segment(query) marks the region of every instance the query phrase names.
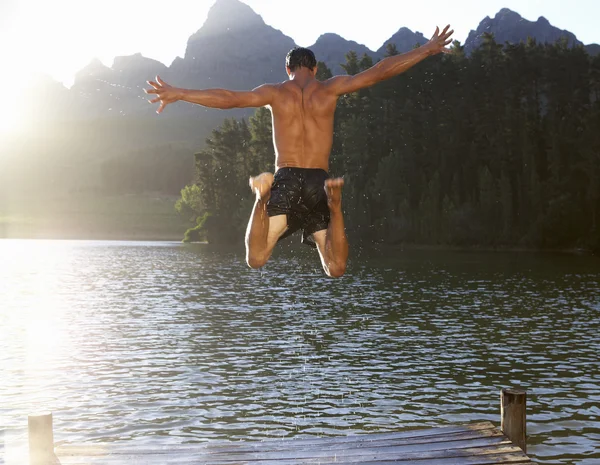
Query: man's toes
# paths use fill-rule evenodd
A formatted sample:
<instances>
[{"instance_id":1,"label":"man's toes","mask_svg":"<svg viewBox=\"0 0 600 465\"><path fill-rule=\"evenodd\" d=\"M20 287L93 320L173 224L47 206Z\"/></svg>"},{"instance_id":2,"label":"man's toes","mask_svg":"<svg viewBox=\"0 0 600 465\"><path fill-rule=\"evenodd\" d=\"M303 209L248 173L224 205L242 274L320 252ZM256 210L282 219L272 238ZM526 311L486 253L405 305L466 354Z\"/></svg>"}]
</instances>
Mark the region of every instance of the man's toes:
<instances>
[{"instance_id":1,"label":"man's toes","mask_svg":"<svg viewBox=\"0 0 600 465\"><path fill-rule=\"evenodd\" d=\"M249 178L249 184L252 189L256 189L257 188L262 191L269 189L273 183L274 177L271 173L263 173L257 176Z\"/></svg>"},{"instance_id":2,"label":"man's toes","mask_svg":"<svg viewBox=\"0 0 600 465\"><path fill-rule=\"evenodd\" d=\"M257 182L262 186L266 186L270 187L273 183L274 177L271 173L263 173L256 177Z\"/></svg>"},{"instance_id":3,"label":"man's toes","mask_svg":"<svg viewBox=\"0 0 600 465\"><path fill-rule=\"evenodd\" d=\"M344 182L343 178L333 178L335 179L330 179L326 180L325 185L328 190L340 188L343 186Z\"/></svg>"},{"instance_id":4,"label":"man's toes","mask_svg":"<svg viewBox=\"0 0 600 465\"><path fill-rule=\"evenodd\" d=\"M266 180L272 180L274 176L273 175L272 173L268 172L264 172L257 176L260 178Z\"/></svg>"}]
</instances>

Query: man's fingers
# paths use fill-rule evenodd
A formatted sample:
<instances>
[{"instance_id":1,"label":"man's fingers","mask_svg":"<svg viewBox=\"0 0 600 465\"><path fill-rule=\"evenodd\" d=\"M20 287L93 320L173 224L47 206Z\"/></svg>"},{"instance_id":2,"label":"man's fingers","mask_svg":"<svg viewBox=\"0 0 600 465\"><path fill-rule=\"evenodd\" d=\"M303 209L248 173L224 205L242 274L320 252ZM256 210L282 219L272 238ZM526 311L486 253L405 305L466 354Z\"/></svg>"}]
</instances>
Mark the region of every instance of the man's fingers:
<instances>
[{"instance_id":1,"label":"man's fingers","mask_svg":"<svg viewBox=\"0 0 600 465\"><path fill-rule=\"evenodd\" d=\"M147 85L148 84L156 89L160 88L161 86L155 82L153 81L147 81Z\"/></svg>"},{"instance_id":2,"label":"man's fingers","mask_svg":"<svg viewBox=\"0 0 600 465\"><path fill-rule=\"evenodd\" d=\"M450 31L444 35L444 39L446 39L450 37L454 32L454 30L452 30Z\"/></svg>"},{"instance_id":3,"label":"man's fingers","mask_svg":"<svg viewBox=\"0 0 600 465\"><path fill-rule=\"evenodd\" d=\"M448 41L444 42L444 46L446 46L452 43L452 40L446 40Z\"/></svg>"},{"instance_id":4,"label":"man's fingers","mask_svg":"<svg viewBox=\"0 0 600 465\"><path fill-rule=\"evenodd\" d=\"M436 26L436 29L432 38L436 38L438 36L439 32L439 27Z\"/></svg>"},{"instance_id":5,"label":"man's fingers","mask_svg":"<svg viewBox=\"0 0 600 465\"><path fill-rule=\"evenodd\" d=\"M448 30L450 26L449 23L443 30L441 35L443 35L441 36L445 35Z\"/></svg>"},{"instance_id":6,"label":"man's fingers","mask_svg":"<svg viewBox=\"0 0 600 465\"><path fill-rule=\"evenodd\" d=\"M150 94L154 94L158 93L157 89L144 89L145 93Z\"/></svg>"},{"instance_id":7,"label":"man's fingers","mask_svg":"<svg viewBox=\"0 0 600 465\"><path fill-rule=\"evenodd\" d=\"M157 97L149 101L151 103L156 103L160 101L162 99L159 97Z\"/></svg>"},{"instance_id":8,"label":"man's fingers","mask_svg":"<svg viewBox=\"0 0 600 465\"><path fill-rule=\"evenodd\" d=\"M160 78L161 77L157 75L156 78L157 82L161 85L164 86L168 85L165 81Z\"/></svg>"}]
</instances>

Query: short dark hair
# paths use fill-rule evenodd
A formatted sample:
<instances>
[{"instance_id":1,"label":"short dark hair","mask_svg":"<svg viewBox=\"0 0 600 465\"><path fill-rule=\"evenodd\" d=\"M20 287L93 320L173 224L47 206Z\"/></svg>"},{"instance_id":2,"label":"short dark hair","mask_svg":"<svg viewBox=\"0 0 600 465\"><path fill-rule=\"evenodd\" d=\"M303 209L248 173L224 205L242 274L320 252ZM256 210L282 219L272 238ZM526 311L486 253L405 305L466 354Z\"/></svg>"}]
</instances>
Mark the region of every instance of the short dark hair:
<instances>
[{"instance_id":1,"label":"short dark hair","mask_svg":"<svg viewBox=\"0 0 600 465\"><path fill-rule=\"evenodd\" d=\"M296 47L289 51L286 57L286 65L291 71L295 71L297 69L301 67L306 67L312 71L315 67L317 63L314 53L310 49L301 47Z\"/></svg>"}]
</instances>

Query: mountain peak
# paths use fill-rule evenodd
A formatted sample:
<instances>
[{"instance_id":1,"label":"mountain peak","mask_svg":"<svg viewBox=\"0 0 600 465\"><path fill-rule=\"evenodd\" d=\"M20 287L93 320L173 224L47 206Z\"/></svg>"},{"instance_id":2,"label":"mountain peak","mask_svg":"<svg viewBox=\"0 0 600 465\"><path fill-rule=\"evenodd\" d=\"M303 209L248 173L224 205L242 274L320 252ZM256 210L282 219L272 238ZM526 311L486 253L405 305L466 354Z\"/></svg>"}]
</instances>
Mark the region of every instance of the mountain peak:
<instances>
[{"instance_id":1,"label":"mountain peak","mask_svg":"<svg viewBox=\"0 0 600 465\"><path fill-rule=\"evenodd\" d=\"M319 36L316 42L316 43L321 42L327 40L346 40L338 34L329 32L330 33L324 33Z\"/></svg>"},{"instance_id":2,"label":"mountain peak","mask_svg":"<svg viewBox=\"0 0 600 465\"><path fill-rule=\"evenodd\" d=\"M537 23L544 25L550 26L550 22L544 16L540 16L537 21Z\"/></svg>"},{"instance_id":3,"label":"mountain peak","mask_svg":"<svg viewBox=\"0 0 600 465\"><path fill-rule=\"evenodd\" d=\"M111 71L111 69L102 63L99 59L95 57L84 67L76 73L76 78L80 78L86 76L94 76L105 73Z\"/></svg>"},{"instance_id":4,"label":"mountain peak","mask_svg":"<svg viewBox=\"0 0 600 465\"><path fill-rule=\"evenodd\" d=\"M595 44L590 44L585 46L586 51L591 55L593 56L600 55L600 44L597 44L593 43Z\"/></svg>"},{"instance_id":5,"label":"mountain peak","mask_svg":"<svg viewBox=\"0 0 600 465\"><path fill-rule=\"evenodd\" d=\"M212 48L214 42L226 37L232 40L245 40L256 31L265 29L270 27L266 25L261 16L256 13L250 6L238 0L217 0L210 9L205 22L199 30L190 36L186 50L185 59L191 58L201 52L197 49L197 44L205 40L209 40Z\"/></svg>"},{"instance_id":6,"label":"mountain peak","mask_svg":"<svg viewBox=\"0 0 600 465\"><path fill-rule=\"evenodd\" d=\"M578 45L582 43L577 40L575 35L567 31L561 30L551 25L549 21L543 17L538 18L535 22L525 19L519 14L507 8L503 8L497 13L493 19L486 17L479 25L476 31L471 31L465 43L465 50L468 54L480 45L484 33L493 33L495 40L498 44L511 43L518 43L526 40L530 37L536 39L538 43L553 43L564 36L567 39L570 45Z\"/></svg>"},{"instance_id":7,"label":"mountain peak","mask_svg":"<svg viewBox=\"0 0 600 465\"><path fill-rule=\"evenodd\" d=\"M139 52L132 55L122 56L115 56L113 61L112 70L120 70L129 67L137 67L144 66L150 64L157 66L165 67L165 65L158 61L144 56Z\"/></svg>"},{"instance_id":8,"label":"mountain peak","mask_svg":"<svg viewBox=\"0 0 600 465\"><path fill-rule=\"evenodd\" d=\"M506 19L521 20L522 16L518 13L508 8L503 8L496 14L495 19Z\"/></svg>"},{"instance_id":9,"label":"mountain peak","mask_svg":"<svg viewBox=\"0 0 600 465\"><path fill-rule=\"evenodd\" d=\"M315 54L317 60L325 63L333 74L345 74L345 70L340 65L346 62L346 54L351 51L356 52L357 56L362 57L364 54L373 55L373 52L364 45L344 38L336 33L326 33L321 35L313 45L309 47Z\"/></svg>"},{"instance_id":10,"label":"mountain peak","mask_svg":"<svg viewBox=\"0 0 600 465\"><path fill-rule=\"evenodd\" d=\"M206 33L221 33L228 30L235 29L246 29L258 26L261 26L265 24L261 16L256 13L250 6L238 0L217 0L210 9L208 13L207 18L201 30Z\"/></svg>"},{"instance_id":11,"label":"mountain peak","mask_svg":"<svg viewBox=\"0 0 600 465\"><path fill-rule=\"evenodd\" d=\"M385 54L387 45L390 44L394 44L400 53L406 52L412 50L417 44L424 45L428 40L418 31L414 32L410 29L406 27L402 27L381 46L377 52L377 54L381 56Z\"/></svg>"},{"instance_id":12,"label":"mountain peak","mask_svg":"<svg viewBox=\"0 0 600 465\"><path fill-rule=\"evenodd\" d=\"M334 33L325 33L320 35L314 45L308 48L330 47L333 46L340 46L349 47L347 51L353 50L361 54L370 52L367 47L354 41L346 39L338 34Z\"/></svg>"},{"instance_id":13,"label":"mountain peak","mask_svg":"<svg viewBox=\"0 0 600 465\"><path fill-rule=\"evenodd\" d=\"M285 79L285 56L295 45L294 40L265 23L260 15L255 12L250 6L238 0L217 0L209 10L206 20L200 29L190 36L183 59L174 61L169 71L180 76L182 84L197 87L221 87L237 90L255 86L267 82L278 82ZM254 70L255 63L261 65Z\"/></svg>"}]
</instances>

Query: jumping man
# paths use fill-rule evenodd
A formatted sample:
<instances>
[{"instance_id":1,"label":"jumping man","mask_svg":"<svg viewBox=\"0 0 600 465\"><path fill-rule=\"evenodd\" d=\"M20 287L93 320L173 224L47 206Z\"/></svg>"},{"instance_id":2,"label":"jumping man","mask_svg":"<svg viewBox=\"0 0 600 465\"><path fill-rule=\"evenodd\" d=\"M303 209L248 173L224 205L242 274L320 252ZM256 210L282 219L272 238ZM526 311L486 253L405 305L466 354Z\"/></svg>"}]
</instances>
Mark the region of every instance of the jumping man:
<instances>
[{"instance_id":1,"label":"jumping man","mask_svg":"<svg viewBox=\"0 0 600 465\"><path fill-rule=\"evenodd\" d=\"M440 33L438 27L428 43L409 52L385 58L370 68L353 76L345 75L335 76L323 82L316 80L317 63L313 52L305 48L294 48L286 56L286 70L290 80L277 84L264 84L250 91L234 91L222 89L190 90L170 86L159 77L147 83L153 87L145 92L158 95L150 103L161 102L157 112L161 113L166 105L180 100L208 107L223 109L267 106L272 112L276 174L264 173L250 179L250 186L256 198L245 237L247 264L253 268L260 268L268 261L277 242L298 230L303 229L302 241L317 248L325 273L332 277L341 277L345 272L348 255L348 247L341 206L342 178L330 179L328 173L330 152L333 140L334 115L338 97L370 86L404 72L429 56L445 52L453 32L447 27Z\"/></svg>"}]
</instances>

